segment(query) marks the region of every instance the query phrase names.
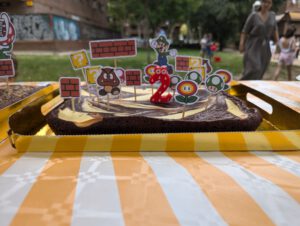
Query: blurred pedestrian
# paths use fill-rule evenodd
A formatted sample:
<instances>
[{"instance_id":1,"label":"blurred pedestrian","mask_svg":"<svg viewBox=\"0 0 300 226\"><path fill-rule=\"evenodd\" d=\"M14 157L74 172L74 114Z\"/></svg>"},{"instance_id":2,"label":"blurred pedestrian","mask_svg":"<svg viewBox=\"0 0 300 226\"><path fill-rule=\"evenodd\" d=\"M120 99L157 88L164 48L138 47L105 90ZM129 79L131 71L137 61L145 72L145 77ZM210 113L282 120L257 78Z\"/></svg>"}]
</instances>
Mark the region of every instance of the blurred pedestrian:
<instances>
[{"instance_id":1,"label":"blurred pedestrian","mask_svg":"<svg viewBox=\"0 0 300 226\"><path fill-rule=\"evenodd\" d=\"M294 36L296 29L293 27L289 27L284 36L280 39L278 45L280 50L280 54L277 68L274 76L274 80L278 80L279 76L280 73L283 66L286 66L287 71L288 75L288 80L291 81L292 79L292 66L295 58L296 50L296 41Z\"/></svg>"},{"instance_id":2,"label":"blurred pedestrian","mask_svg":"<svg viewBox=\"0 0 300 226\"><path fill-rule=\"evenodd\" d=\"M202 58L205 58L206 56L206 50L207 38L207 34L204 34L204 35L200 41L201 49L201 54Z\"/></svg>"},{"instance_id":3,"label":"blurred pedestrian","mask_svg":"<svg viewBox=\"0 0 300 226\"><path fill-rule=\"evenodd\" d=\"M211 60L211 59L213 56L213 52L211 48L211 47L213 43L213 37L211 33L210 32L207 36L206 50L207 58Z\"/></svg>"},{"instance_id":4,"label":"blurred pedestrian","mask_svg":"<svg viewBox=\"0 0 300 226\"><path fill-rule=\"evenodd\" d=\"M275 17L275 13L270 10L272 6L272 0L261 0L261 6L259 12L252 12L249 16L245 24L241 34L240 43L239 49L241 53L244 53L244 69L243 73L242 80L261 80L270 62L271 56L271 52L269 42L272 38L274 42L277 45L278 37L277 25Z\"/></svg>"}]
</instances>

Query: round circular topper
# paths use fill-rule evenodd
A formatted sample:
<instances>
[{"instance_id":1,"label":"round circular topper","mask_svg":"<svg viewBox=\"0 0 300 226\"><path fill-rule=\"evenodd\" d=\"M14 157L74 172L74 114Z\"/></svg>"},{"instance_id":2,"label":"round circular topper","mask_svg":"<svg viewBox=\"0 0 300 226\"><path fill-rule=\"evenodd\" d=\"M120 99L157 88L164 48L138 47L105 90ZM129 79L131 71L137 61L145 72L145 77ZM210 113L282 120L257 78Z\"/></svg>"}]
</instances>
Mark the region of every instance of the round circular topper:
<instances>
[{"instance_id":1,"label":"round circular topper","mask_svg":"<svg viewBox=\"0 0 300 226\"><path fill-rule=\"evenodd\" d=\"M213 74L216 74L222 77L225 83L228 84L232 79L232 75L229 71L221 69L217 71Z\"/></svg>"},{"instance_id":2,"label":"round circular topper","mask_svg":"<svg viewBox=\"0 0 300 226\"><path fill-rule=\"evenodd\" d=\"M179 83L178 84L176 88L177 92L181 95L186 96L191 96L196 94L198 90L198 84L196 82L189 80L184 80Z\"/></svg>"},{"instance_id":3,"label":"round circular topper","mask_svg":"<svg viewBox=\"0 0 300 226\"><path fill-rule=\"evenodd\" d=\"M182 81L182 77L181 77L178 75L171 75L170 78L170 87L173 89L175 89L176 85L181 81Z\"/></svg>"},{"instance_id":4,"label":"round circular topper","mask_svg":"<svg viewBox=\"0 0 300 226\"><path fill-rule=\"evenodd\" d=\"M150 76L150 77L154 75L155 73L155 71L156 65L150 64L151 65L147 65L144 70L146 75Z\"/></svg>"},{"instance_id":5,"label":"round circular topper","mask_svg":"<svg viewBox=\"0 0 300 226\"><path fill-rule=\"evenodd\" d=\"M206 79L206 80L205 84L207 89L210 93L214 93L215 94L223 90L224 90L225 83L223 79L220 75L214 74L212 75Z\"/></svg>"},{"instance_id":6,"label":"round circular topper","mask_svg":"<svg viewBox=\"0 0 300 226\"><path fill-rule=\"evenodd\" d=\"M202 77L200 73L196 71L192 71L188 73L185 77L186 80L190 80L194 81L198 84L201 84L202 80Z\"/></svg>"}]
</instances>

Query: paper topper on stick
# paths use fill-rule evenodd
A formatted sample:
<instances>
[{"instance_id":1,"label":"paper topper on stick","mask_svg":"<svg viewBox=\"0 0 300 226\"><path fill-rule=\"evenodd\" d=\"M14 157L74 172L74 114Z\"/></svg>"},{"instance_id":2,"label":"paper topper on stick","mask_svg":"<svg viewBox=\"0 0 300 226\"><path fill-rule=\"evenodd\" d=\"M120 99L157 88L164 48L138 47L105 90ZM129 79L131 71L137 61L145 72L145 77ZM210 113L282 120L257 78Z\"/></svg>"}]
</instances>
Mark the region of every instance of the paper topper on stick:
<instances>
[{"instance_id":1,"label":"paper topper on stick","mask_svg":"<svg viewBox=\"0 0 300 226\"><path fill-rule=\"evenodd\" d=\"M1 13L0 14L0 77L11 77L15 76L15 70L13 61L11 58L11 56L15 40L16 35L14 26L10 19L10 18L7 13L3 12Z\"/></svg>"},{"instance_id":2,"label":"paper topper on stick","mask_svg":"<svg viewBox=\"0 0 300 226\"><path fill-rule=\"evenodd\" d=\"M214 74L213 74L206 79L205 84L207 91L213 94L216 94L224 90L225 84L224 80L223 79L220 75Z\"/></svg>"},{"instance_id":3,"label":"paper topper on stick","mask_svg":"<svg viewBox=\"0 0 300 226\"><path fill-rule=\"evenodd\" d=\"M195 103L199 100L199 97L196 95L198 91L198 84L194 81L190 80L186 79L188 80L184 80L178 83L176 87L176 92L177 90L178 95L175 96L175 101L178 103L186 105L191 105Z\"/></svg>"},{"instance_id":4,"label":"paper topper on stick","mask_svg":"<svg viewBox=\"0 0 300 226\"><path fill-rule=\"evenodd\" d=\"M120 80L117 75L115 69L110 67L103 67L101 70L100 74L97 78L96 80L97 84L100 88L99 91L99 95L101 96L105 96L109 94L110 92L112 95L116 95L120 94L120 90L119 86L120 84Z\"/></svg>"},{"instance_id":5,"label":"paper topper on stick","mask_svg":"<svg viewBox=\"0 0 300 226\"><path fill-rule=\"evenodd\" d=\"M166 66L169 74L173 74L174 71L173 66L168 63L168 56L174 57L177 55L177 51L178 50L174 49L169 50L170 44L166 37L167 36L161 35L155 39L150 41L150 45L155 51L157 55L157 59L153 64L160 66Z\"/></svg>"},{"instance_id":6,"label":"paper topper on stick","mask_svg":"<svg viewBox=\"0 0 300 226\"><path fill-rule=\"evenodd\" d=\"M86 68L86 80L88 83L88 84L92 85L96 84L96 79L100 74L101 70L101 66L91 66Z\"/></svg>"},{"instance_id":7,"label":"paper topper on stick","mask_svg":"<svg viewBox=\"0 0 300 226\"><path fill-rule=\"evenodd\" d=\"M231 72L228 71L223 69L221 69L217 71L213 74L216 74L222 77L225 83L224 90L226 90L230 89L230 85L229 85L232 79L232 75Z\"/></svg>"},{"instance_id":8,"label":"paper topper on stick","mask_svg":"<svg viewBox=\"0 0 300 226\"><path fill-rule=\"evenodd\" d=\"M155 84L158 80L161 84L157 91L151 96L150 101L153 103L157 104L164 103L168 103L172 99L172 95L171 94L163 95L170 85L170 76L168 73L167 67L165 66L159 67L161 66L156 66L154 75L151 76L150 81L149 79L150 84Z\"/></svg>"},{"instance_id":9,"label":"paper topper on stick","mask_svg":"<svg viewBox=\"0 0 300 226\"><path fill-rule=\"evenodd\" d=\"M132 57L137 55L137 50L136 39L117 39L113 40L104 40L92 41L89 43L90 47L91 58L93 59L108 58L117 58L128 57Z\"/></svg>"},{"instance_id":10,"label":"paper topper on stick","mask_svg":"<svg viewBox=\"0 0 300 226\"><path fill-rule=\"evenodd\" d=\"M75 52L71 54L70 55L71 64L72 64L74 70L77 70L82 69L90 65L89 58L88 58L86 50L80 50L82 51Z\"/></svg>"},{"instance_id":11,"label":"paper topper on stick","mask_svg":"<svg viewBox=\"0 0 300 226\"><path fill-rule=\"evenodd\" d=\"M175 65L176 71L183 72L193 71L197 71L202 74L202 79L205 80L205 77L206 75L211 73L213 69L208 59L204 59L200 57L188 56L177 56L175 61Z\"/></svg>"},{"instance_id":12,"label":"paper topper on stick","mask_svg":"<svg viewBox=\"0 0 300 226\"><path fill-rule=\"evenodd\" d=\"M76 98L80 97L80 78L76 77L61 77L59 81L60 87L60 96L63 98Z\"/></svg>"},{"instance_id":13,"label":"paper topper on stick","mask_svg":"<svg viewBox=\"0 0 300 226\"><path fill-rule=\"evenodd\" d=\"M142 80L141 78L142 72L141 70L131 69L133 70L126 70L126 86L141 86Z\"/></svg>"}]
</instances>

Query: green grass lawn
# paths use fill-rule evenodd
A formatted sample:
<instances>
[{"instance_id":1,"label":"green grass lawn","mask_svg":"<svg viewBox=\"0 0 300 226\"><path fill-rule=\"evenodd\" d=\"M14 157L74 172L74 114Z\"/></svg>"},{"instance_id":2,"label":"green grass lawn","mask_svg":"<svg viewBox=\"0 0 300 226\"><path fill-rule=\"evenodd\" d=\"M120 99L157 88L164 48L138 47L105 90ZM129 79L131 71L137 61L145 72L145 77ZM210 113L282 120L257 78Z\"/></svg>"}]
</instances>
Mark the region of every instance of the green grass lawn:
<instances>
[{"instance_id":1,"label":"green grass lawn","mask_svg":"<svg viewBox=\"0 0 300 226\"><path fill-rule=\"evenodd\" d=\"M80 76L82 71L75 71L73 70L68 56L54 55L17 55L18 65L18 72L17 81L58 81L59 77L64 76ZM242 62L242 55L236 52L217 52L214 56L220 56L222 60L218 63L212 62L214 70L221 68L231 71L236 79L240 78L243 69ZM138 50L138 56L125 59L117 59L117 65L126 69L143 69L147 64L147 51L143 50ZM115 62L111 59L104 60L91 60L91 65L113 66ZM177 51L179 55L201 56L199 50L181 49ZM276 64L272 63L263 79L271 80L276 68ZM149 50L151 57L151 63L155 60L156 55L153 50ZM300 74L300 67L295 67L293 71L294 77L298 74ZM284 80L287 78L285 70L282 71L280 80ZM170 58L170 63L174 65L174 59Z\"/></svg>"},{"instance_id":2,"label":"green grass lawn","mask_svg":"<svg viewBox=\"0 0 300 226\"><path fill-rule=\"evenodd\" d=\"M77 76L81 75L81 71L75 71L73 70L68 56L50 55L17 55L18 65L18 72L17 81L56 81L62 76ZM228 53L223 52L215 54L221 57L222 61L219 63L214 63L212 64L215 70L219 68L229 69L234 75L241 73L242 58L239 54L233 53ZM117 60L117 65L126 69L143 69L147 64L147 52L144 50L139 50L137 56L125 59L121 58ZM91 65L113 66L115 62L111 59L104 60L91 60ZM178 51L179 55L183 55L200 56L199 50L190 50L184 49ZM151 56L151 63L155 60L156 55L155 55L154 51L150 50ZM174 59L170 58L170 63L174 65Z\"/></svg>"}]
</instances>

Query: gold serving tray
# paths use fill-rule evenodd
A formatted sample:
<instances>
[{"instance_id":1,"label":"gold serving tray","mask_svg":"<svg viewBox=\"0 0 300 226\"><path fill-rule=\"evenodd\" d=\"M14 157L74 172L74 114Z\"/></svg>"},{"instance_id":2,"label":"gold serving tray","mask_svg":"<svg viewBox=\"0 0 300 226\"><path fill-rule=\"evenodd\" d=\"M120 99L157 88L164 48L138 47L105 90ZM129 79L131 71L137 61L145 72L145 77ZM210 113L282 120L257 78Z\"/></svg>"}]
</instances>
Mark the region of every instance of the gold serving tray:
<instances>
[{"instance_id":1,"label":"gold serving tray","mask_svg":"<svg viewBox=\"0 0 300 226\"><path fill-rule=\"evenodd\" d=\"M43 151L60 152L106 151L104 152L123 151L129 152L134 151L240 151L245 151L254 150L259 151L276 150L281 151L300 150L300 114L277 101L259 92L239 83L234 83L229 93L246 101L250 107L259 107L263 116L263 121L257 131L251 132L222 132L200 133L181 133L159 134L136 134L104 135L83 135L77 136L73 135L61 136L55 136L46 123L39 125L39 131L33 135L28 135L27 131L21 131L18 127L19 123L25 123L24 118L28 109L33 108L37 109L42 108L44 115L63 101L59 96L53 99L45 104L45 100L34 103L18 115L13 115L10 119L10 139L13 146L20 152L39 152ZM36 110L30 117L43 118L41 111Z\"/></svg>"},{"instance_id":2,"label":"gold serving tray","mask_svg":"<svg viewBox=\"0 0 300 226\"><path fill-rule=\"evenodd\" d=\"M53 97L58 94L58 85L57 83L45 82L23 82L21 83L10 83L10 85L18 85L31 86L35 86L40 87L45 86L45 87L32 94L29 96L2 109L0 109L0 142L7 138L8 136L7 132L9 128L8 120L10 116L24 107L30 103L33 102L39 98L47 95L51 93ZM55 93L56 90L56 95Z\"/></svg>"}]
</instances>

